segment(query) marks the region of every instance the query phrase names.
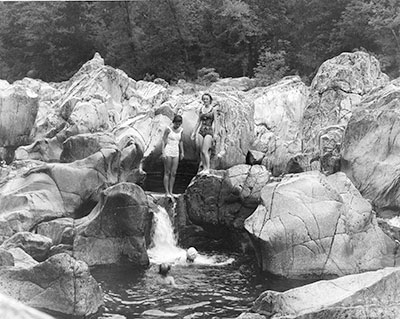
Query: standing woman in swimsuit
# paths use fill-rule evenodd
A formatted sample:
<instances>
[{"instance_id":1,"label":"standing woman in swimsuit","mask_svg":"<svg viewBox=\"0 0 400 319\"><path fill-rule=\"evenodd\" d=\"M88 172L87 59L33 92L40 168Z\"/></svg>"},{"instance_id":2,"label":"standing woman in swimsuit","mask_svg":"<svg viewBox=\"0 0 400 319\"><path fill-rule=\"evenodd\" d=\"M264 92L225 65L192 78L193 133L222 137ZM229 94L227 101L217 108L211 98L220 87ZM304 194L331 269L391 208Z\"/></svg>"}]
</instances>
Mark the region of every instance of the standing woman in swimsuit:
<instances>
[{"instance_id":1,"label":"standing woman in swimsuit","mask_svg":"<svg viewBox=\"0 0 400 319\"><path fill-rule=\"evenodd\" d=\"M181 128L182 122L182 117L179 115L175 115L171 127L167 127L164 133L162 141L162 156L164 163L164 173L163 182L166 193L166 196L172 198L173 196L173 188L175 181L176 173L179 161L184 157L183 143L181 137L183 129Z\"/></svg>"},{"instance_id":2,"label":"standing woman in swimsuit","mask_svg":"<svg viewBox=\"0 0 400 319\"><path fill-rule=\"evenodd\" d=\"M201 173L208 173L210 168L210 149L212 145L214 132L214 108L212 104L212 98L210 94L206 93L202 95L203 106L200 108L198 121L193 132L191 136L192 140L194 140L197 134L199 143L200 151L200 159L203 166Z\"/></svg>"}]
</instances>

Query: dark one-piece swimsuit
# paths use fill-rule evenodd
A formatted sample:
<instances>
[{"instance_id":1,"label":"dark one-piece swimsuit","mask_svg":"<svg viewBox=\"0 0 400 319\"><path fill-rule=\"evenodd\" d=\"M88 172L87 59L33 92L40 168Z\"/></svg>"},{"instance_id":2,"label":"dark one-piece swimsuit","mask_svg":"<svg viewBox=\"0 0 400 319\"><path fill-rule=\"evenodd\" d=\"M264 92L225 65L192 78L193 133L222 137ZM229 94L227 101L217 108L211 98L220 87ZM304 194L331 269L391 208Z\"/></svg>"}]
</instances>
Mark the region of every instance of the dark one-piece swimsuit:
<instances>
[{"instance_id":1,"label":"dark one-piece swimsuit","mask_svg":"<svg viewBox=\"0 0 400 319\"><path fill-rule=\"evenodd\" d=\"M201 126L199 132L200 135L204 137L207 135L211 135L213 138L213 130L212 126L214 119L214 113L211 111L206 113L202 113L200 110L200 116Z\"/></svg>"}]
</instances>

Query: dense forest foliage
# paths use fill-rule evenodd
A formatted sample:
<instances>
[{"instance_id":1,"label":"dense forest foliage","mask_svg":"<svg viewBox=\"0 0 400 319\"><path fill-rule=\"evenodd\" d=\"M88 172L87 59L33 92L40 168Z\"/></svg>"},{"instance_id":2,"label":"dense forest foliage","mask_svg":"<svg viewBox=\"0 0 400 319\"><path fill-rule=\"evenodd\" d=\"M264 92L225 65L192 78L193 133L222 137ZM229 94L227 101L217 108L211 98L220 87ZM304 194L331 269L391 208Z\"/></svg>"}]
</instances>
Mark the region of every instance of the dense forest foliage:
<instances>
[{"instance_id":1,"label":"dense forest foliage","mask_svg":"<svg viewBox=\"0 0 400 319\"><path fill-rule=\"evenodd\" d=\"M378 58L384 71L393 78L400 76L400 0L138 0L133 1L91 2L64 1L44 2L0 2L0 78L12 82L29 74L48 82L69 79L81 65L92 58L95 52L99 52L107 64L123 70L134 79L161 77L168 81L175 81L179 79L194 80L199 77L199 70L223 77L254 76L267 85L288 74L298 74L308 83L322 62L345 51L366 50Z\"/></svg>"}]
</instances>

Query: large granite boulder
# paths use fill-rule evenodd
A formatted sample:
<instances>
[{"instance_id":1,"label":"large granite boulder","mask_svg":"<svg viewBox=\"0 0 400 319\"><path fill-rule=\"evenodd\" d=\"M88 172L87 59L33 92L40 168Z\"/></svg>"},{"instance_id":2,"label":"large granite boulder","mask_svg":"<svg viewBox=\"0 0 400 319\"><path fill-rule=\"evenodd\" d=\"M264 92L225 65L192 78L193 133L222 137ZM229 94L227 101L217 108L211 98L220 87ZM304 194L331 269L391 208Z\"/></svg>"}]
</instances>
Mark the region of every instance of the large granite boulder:
<instances>
[{"instance_id":1,"label":"large granite boulder","mask_svg":"<svg viewBox=\"0 0 400 319\"><path fill-rule=\"evenodd\" d=\"M29 268L23 269L16 267L6 267L0 268L0 292L4 294L20 301L29 306L36 308L44 309L64 314L78 316L85 316L95 313L103 303L103 297L101 289L99 285L90 274L88 266L83 261L78 261L66 254L59 254L49 258L45 261Z\"/></svg>"},{"instance_id":2,"label":"large granite boulder","mask_svg":"<svg viewBox=\"0 0 400 319\"><path fill-rule=\"evenodd\" d=\"M276 83L267 87L261 87L255 88L247 92L247 99L253 101L254 105L254 113L255 139L252 148L265 154L268 159L267 164L268 169L276 176L286 172L287 164L291 158L302 151L300 131L304 111L309 93L309 89L301 80L297 75L292 77L287 77Z\"/></svg>"},{"instance_id":3,"label":"large granite boulder","mask_svg":"<svg viewBox=\"0 0 400 319\"><path fill-rule=\"evenodd\" d=\"M3 294L0 294L0 317L3 319L53 319L55 318L31 307L27 306L20 302Z\"/></svg>"},{"instance_id":4,"label":"large granite boulder","mask_svg":"<svg viewBox=\"0 0 400 319\"><path fill-rule=\"evenodd\" d=\"M261 189L269 180L270 174L264 166L258 165L252 166L244 164L237 165L229 169L216 171L212 170L210 174L199 175L194 178L185 193L185 198L186 210L189 218L194 224L206 227L217 226L221 226L239 229L243 229L244 220L253 213L258 204Z\"/></svg>"},{"instance_id":5,"label":"large granite boulder","mask_svg":"<svg viewBox=\"0 0 400 319\"><path fill-rule=\"evenodd\" d=\"M400 134L399 116L400 94L400 84L393 82L382 89L373 91L362 100L360 105L351 118L344 136L343 147L343 169L363 196L371 200L378 209L389 208L399 211L400 206L400 184L399 180L400 160L398 153L400 142L396 137Z\"/></svg>"},{"instance_id":6,"label":"large granite boulder","mask_svg":"<svg viewBox=\"0 0 400 319\"><path fill-rule=\"evenodd\" d=\"M337 173L327 177L319 172L312 171L284 177L281 181L267 184L261 191L261 203L256 210L245 222L245 227L254 240L256 251L262 270L286 277L319 277L325 275L343 275L378 269L383 267L396 265L396 244L378 226L375 214L369 202L362 197L344 173Z\"/></svg>"},{"instance_id":7,"label":"large granite boulder","mask_svg":"<svg viewBox=\"0 0 400 319\"><path fill-rule=\"evenodd\" d=\"M38 110L38 95L31 90L21 85L10 85L7 88L0 90L0 146L13 147L15 148L19 146L30 142L30 136Z\"/></svg>"},{"instance_id":8,"label":"large granite boulder","mask_svg":"<svg viewBox=\"0 0 400 319\"><path fill-rule=\"evenodd\" d=\"M310 95L304 114L304 118L302 124L302 131L304 152L317 153L319 143L318 138L320 130L331 125L346 125L348 122L352 113L359 103L365 94L378 87L386 85L389 81L388 76L381 72L379 61L371 55L365 52L358 51L353 53L343 53L335 57L324 62L319 69L311 84Z\"/></svg>"},{"instance_id":9,"label":"large granite boulder","mask_svg":"<svg viewBox=\"0 0 400 319\"><path fill-rule=\"evenodd\" d=\"M380 319L392 319L400 317L400 299L398 291L398 287L400 283L400 270L397 268L385 268L385 269L353 275L346 276L332 280L322 281L289 290L284 292L266 291L260 295L253 305L253 310L266 316L266 318L281 319L321 319L330 318L343 319L347 318Z\"/></svg>"},{"instance_id":10,"label":"large granite boulder","mask_svg":"<svg viewBox=\"0 0 400 319\"><path fill-rule=\"evenodd\" d=\"M98 204L89 215L75 222L75 229L76 233L73 245L74 256L78 259L85 261L88 265L111 264L120 262L123 257L127 257L133 264L144 266L148 265L149 261L146 249L146 234L150 237L151 217L148 210L147 197L143 190L135 184L131 183L120 183L109 188L102 192L100 200Z\"/></svg>"}]
</instances>

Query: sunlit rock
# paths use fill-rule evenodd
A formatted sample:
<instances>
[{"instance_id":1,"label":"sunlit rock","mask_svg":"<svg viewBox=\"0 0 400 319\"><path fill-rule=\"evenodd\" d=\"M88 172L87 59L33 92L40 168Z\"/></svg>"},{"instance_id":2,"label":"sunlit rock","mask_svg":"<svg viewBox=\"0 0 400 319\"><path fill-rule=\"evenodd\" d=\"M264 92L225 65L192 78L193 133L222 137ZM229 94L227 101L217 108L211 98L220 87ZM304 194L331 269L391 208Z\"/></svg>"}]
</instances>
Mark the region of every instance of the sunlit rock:
<instances>
[{"instance_id":1,"label":"sunlit rock","mask_svg":"<svg viewBox=\"0 0 400 319\"><path fill-rule=\"evenodd\" d=\"M42 261L46 259L48 255L50 248L53 244L51 239L45 236L39 234L35 234L31 232L18 232L12 236L2 243L1 247L7 249L14 248L18 247L22 249L36 260L38 261Z\"/></svg>"},{"instance_id":2,"label":"sunlit rock","mask_svg":"<svg viewBox=\"0 0 400 319\"><path fill-rule=\"evenodd\" d=\"M29 306L48 310L70 315L81 316L85 316L96 312L103 303L103 298L101 289L99 285L91 275L88 267L84 262L78 261L66 254L59 254L49 258L45 261L27 269L13 268L0 268L0 292L20 301Z\"/></svg>"},{"instance_id":3,"label":"sunlit rock","mask_svg":"<svg viewBox=\"0 0 400 319\"><path fill-rule=\"evenodd\" d=\"M362 197L343 172L328 176L314 171L284 177L281 181L268 184L261 190L261 203L256 210L245 222L245 228L252 236L256 245L259 262L262 269L271 273L287 277L300 277L328 275L343 275L378 269L388 266L396 266L396 245L380 228L377 223L375 214L369 202Z\"/></svg>"},{"instance_id":4,"label":"sunlit rock","mask_svg":"<svg viewBox=\"0 0 400 319\"><path fill-rule=\"evenodd\" d=\"M283 292L272 291L268 290L261 294L254 304L253 310L270 318L290 318L294 319L307 318L313 319L334 318L398 318L400 315L400 299L398 291L398 287L400 283L400 270L396 268L387 268L377 271L345 276L337 279L320 281Z\"/></svg>"},{"instance_id":5,"label":"sunlit rock","mask_svg":"<svg viewBox=\"0 0 400 319\"><path fill-rule=\"evenodd\" d=\"M31 307L27 306L20 302L3 294L0 294L0 317L4 319L53 319L55 318Z\"/></svg>"},{"instance_id":6,"label":"sunlit rock","mask_svg":"<svg viewBox=\"0 0 400 319\"><path fill-rule=\"evenodd\" d=\"M400 132L400 125L399 121L400 111L400 86L392 83L381 89L375 91L364 97L357 110L353 113L344 136L343 147L343 169L363 196L371 200L375 206L381 209L386 207L399 210L400 204L400 184L399 180L400 158L399 156L400 142L397 137Z\"/></svg>"},{"instance_id":7,"label":"sunlit rock","mask_svg":"<svg viewBox=\"0 0 400 319\"><path fill-rule=\"evenodd\" d=\"M7 251L12 254L14 261L14 266L20 268L27 269L25 268L30 268L40 263L36 260L21 248L20 247L16 247L14 248L8 248Z\"/></svg>"},{"instance_id":8,"label":"sunlit rock","mask_svg":"<svg viewBox=\"0 0 400 319\"><path fill-rule=\"evenodd\" d=\"M360 102L363 96L375 88L386 85L389 81L388 76L381 72L379 61L371 55L365 52L343 53L331 59L324 62L319 69L311 84L310 99L308 100L302 123L302 130L304 151L314 153L318 151L318 133L323 128L332 125L346 125L348 122L352 113Z\"/></svg>"},{"instance_id":9,"label":"sunlit rock","mask_svg":"<svg viewBox=\"0 0 400 319\"><path fill-rule=\"evenodd\" d=\"M0 241L2 242L15 233L21 231L29 231L35 225L41 221L49 219L63 216L66 212L63 199L55 182L50 176L44 173L39 173L26 176L20 174L0 185Z\"/></svg>"},{"instance_id":10,"label":"sunlit rock","mask_svg":"<svg viewBox=\"0 0 400 319\"><path fill-rule=\"evenodd\" d=\"M111 264L120 262L124 257L128 259L133 263L137 265L146 266L149 262L146 249L145 235L150 232L151 217L148 211L147 197L143 190L138 186L132 183L120 183L107 189L103 192L99 203L88 216L76 221L75 226L76 233L73 251L75 257L86 262L88 265Z\"/></svg>"},{"instance_id":11,"label":"sunlit rock","mask_svg":"<svg viewBox=\"0 0 400 319\"><path fill-rule=\"evenodd\" d=\"M267 166L275 176L286 173L285 169L290 158L302 151L300 131L304 111L309 93L309 89L301 80L297 75L290 77L286 77L280 81L268 87L255 88L247 93L247 98L254 102L254 112L255 140L252 147L256 150L264 153L268 161Z\"/></svg>"},{"instance_id":12,"label":"sunlit rock","mask_svg":"<svg viewBox=\"0 0 400 319\"><path fill-rule=\"evenodd\" d=\"M0 186L0 240L2 241L19 231L28 231L42 221L61 217L79 215L80 208L90 202L97 202L101 190L118 182L118 169L120 153L115 150L105 149L84 159L65 164L57 163L24 162L22 167L16 173L12 171L4 178ZM29 169L24 165L32 165Z\"/></svg>"}]
</instances>

